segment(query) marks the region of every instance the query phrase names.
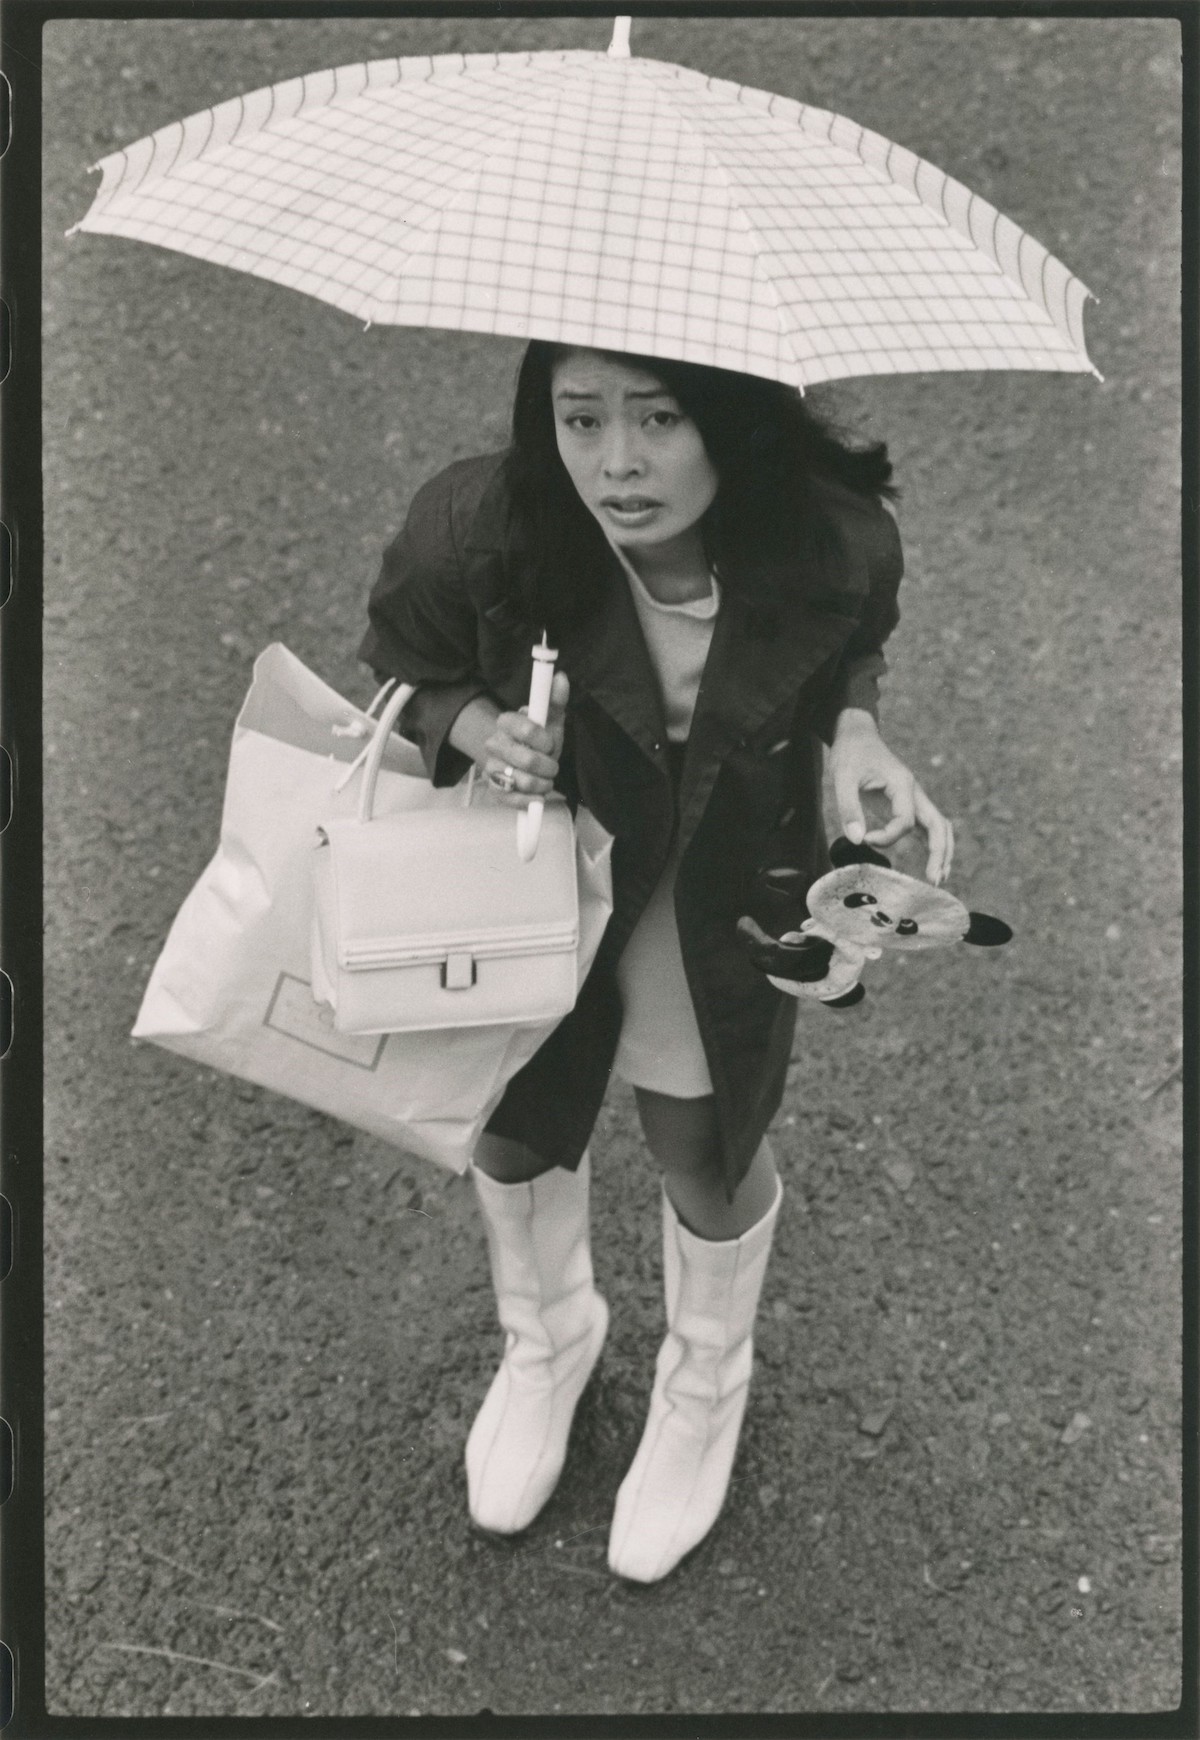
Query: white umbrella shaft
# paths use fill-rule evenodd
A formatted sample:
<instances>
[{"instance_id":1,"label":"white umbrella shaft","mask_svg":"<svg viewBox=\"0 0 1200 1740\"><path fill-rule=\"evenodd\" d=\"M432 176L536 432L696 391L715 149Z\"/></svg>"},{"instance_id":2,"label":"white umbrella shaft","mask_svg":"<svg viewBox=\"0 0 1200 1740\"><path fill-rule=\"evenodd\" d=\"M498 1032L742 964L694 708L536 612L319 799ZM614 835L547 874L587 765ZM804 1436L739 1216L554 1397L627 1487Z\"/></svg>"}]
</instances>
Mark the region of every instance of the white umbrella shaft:
<instances>
[{"instance_id":1,"label":"white umbrella shaft","mask_svg":"<svg viewBox=\"0 0 1200 1740\"><path fill-rule=\"evenodd\" d=\"M533 666L529 701L527 709L528 717L537 725L545 725L548 717L557 650L549 648L544 634L542 644L533 648ZM536 855L544 809L544 801L536 797L518 817L518 853L522 861L528 862Z\"/></svg>"},{"instance_id":2,"label":"white umbrella shaft","mask_svg":"<svg viewBox=\"0 0 1200 1740\"><path fill-rule=\"evenodd\" d=\"M632 15L615 17L613 36L607 52L610 58L631 58L630 38Z\"/></svg>"}]
</instances>

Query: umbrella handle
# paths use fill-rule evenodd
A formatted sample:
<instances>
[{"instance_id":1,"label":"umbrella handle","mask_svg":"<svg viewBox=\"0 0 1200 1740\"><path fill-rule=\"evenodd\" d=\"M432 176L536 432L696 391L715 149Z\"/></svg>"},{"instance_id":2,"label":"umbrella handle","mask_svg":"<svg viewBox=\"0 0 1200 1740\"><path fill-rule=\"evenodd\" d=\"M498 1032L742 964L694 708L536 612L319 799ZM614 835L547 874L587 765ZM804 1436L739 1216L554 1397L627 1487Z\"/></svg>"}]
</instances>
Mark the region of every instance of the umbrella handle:
<instances>
[{"instance_id":1,"label":"umbrella handle","mask_svg":"<svg viewBox=\"0 0 1200 1740\"><path fill-rule=\"evenodd\" d=\"M533 648L533 666L527 715L532 722L542 726L547 722L557 651L549 647L544 633L541 644ZM544 811L544 799L534 798L517 816L517 850L522 863L534 859L538 847Z\"/></svg>"},{"instance_id":2,"label":"umbrella handle","mask_svg":"<svg viewBox=\"0 0 1200 1740\"><path fill-rule=\"evenodd\" d=\"M517 847L518 855L522 862L530 862L536 854L540 837L544 808L544 800L537 798L531 800L528 806L517 813Z\"/></svg>"}]
</instances>

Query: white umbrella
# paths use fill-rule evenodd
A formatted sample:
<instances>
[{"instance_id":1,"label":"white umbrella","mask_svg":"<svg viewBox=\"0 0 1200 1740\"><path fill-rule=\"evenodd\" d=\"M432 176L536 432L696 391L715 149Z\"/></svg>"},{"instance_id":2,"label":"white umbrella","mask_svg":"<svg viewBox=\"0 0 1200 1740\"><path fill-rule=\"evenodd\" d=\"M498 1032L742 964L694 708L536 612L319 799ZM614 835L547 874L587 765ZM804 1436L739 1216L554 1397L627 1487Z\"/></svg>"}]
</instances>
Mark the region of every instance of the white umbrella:
<instances>
[{"instance_id":1,"label":"white umbrella","mask_svg":"<svg viewBox=\"0 0 1200 1740\"><path fill-rule=\"evenodd\" d=\"M1059 260L984 200L910 151L832 112L628 52L628 20L620 20L609 50L393 58L339 67L260 89L175 123L100 161L101 188L78 228L146 240L288 285L371 322L463 329L692 360L805 386L838 377L940 370L1010 369L1094 371L1085 349L1081 309L1090 293Z\"/></svg>"}]
</instances>

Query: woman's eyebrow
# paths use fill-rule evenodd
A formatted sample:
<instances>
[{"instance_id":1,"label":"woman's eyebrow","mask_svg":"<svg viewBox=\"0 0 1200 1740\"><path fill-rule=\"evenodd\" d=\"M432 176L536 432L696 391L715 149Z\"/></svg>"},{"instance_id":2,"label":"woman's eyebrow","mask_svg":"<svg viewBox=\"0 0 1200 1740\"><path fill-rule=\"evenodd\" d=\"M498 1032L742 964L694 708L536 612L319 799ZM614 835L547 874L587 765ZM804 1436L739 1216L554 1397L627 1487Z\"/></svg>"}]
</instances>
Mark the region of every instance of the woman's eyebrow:
<instances>
[{"instance_id":1,"label":"woman's eyebrow","mask_svg":"<svg viewBox=\"0 0 1200 1740\"><path fill-rule=\"evenodd\" d=\"M653 389L629 389L623 395L625 400L637 400L663 398L673 398L673 394L667 388L657 388ZM582 400L596 400L603 396L597 392L568 388L557 389L554 395L556 399L577 401Z\"/></svg>"}]
</instances>

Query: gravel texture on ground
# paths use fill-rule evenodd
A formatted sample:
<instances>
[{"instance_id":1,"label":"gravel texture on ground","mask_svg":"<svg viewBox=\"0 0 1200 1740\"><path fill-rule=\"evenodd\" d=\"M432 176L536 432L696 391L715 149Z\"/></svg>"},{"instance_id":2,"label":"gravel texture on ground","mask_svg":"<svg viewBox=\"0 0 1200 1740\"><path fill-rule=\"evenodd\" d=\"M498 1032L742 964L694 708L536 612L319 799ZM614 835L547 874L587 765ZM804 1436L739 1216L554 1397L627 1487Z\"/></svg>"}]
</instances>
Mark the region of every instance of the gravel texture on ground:
<instances>
[{"instance_id":1,"label":"gravel texture on ground","mask_svg":"<svg viewBox=\"0 0 1200 1740\"><path fill-rule=\"evenodd\" d=\"M885 735L958 825L955 892L1014 925L1010 948L879 962L860 1010L802 1009L789 1093L775 1131L787 1193L762 1309L753 1395L728 1505L707 1542L664 1584L638 1591L604 1569L610 1504L640 1432L661 1327L657 1191L626 1089L613 1088L594 1141L597 1275L613 1306L612 1339L580 1413L562 1486L525 1538L496 1547L467 1526L461 1443L500 1349L471 1187L300 1107L127 1039L154 955L216 840L228 737L256 652L277 638L347 694L371 692L353 657L379 555L419 482L449 460L502 442L519 346L450 333L370 329L291 292L131 242L63 234L89 203L88 163L157 126L257 84L344 61L437 49L605 45L607 20L56 21L45 28L46 1464L48 1707L68 1715L844 1711L1127 1711L1171 1708L1180 1698L1180 778L1178 476L1179 36L1169 19L1044 17L638 19L634 50L842 110L958 175L1062 256L1101 299L1087 313L1092 355L1104 376L952 375L858 382L818 395L853 429L886 437L897 467L908 570L884 716Z\"/></svg>"}]
</instances>

